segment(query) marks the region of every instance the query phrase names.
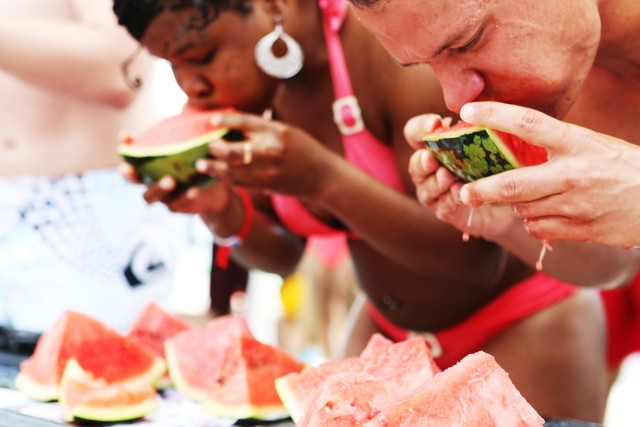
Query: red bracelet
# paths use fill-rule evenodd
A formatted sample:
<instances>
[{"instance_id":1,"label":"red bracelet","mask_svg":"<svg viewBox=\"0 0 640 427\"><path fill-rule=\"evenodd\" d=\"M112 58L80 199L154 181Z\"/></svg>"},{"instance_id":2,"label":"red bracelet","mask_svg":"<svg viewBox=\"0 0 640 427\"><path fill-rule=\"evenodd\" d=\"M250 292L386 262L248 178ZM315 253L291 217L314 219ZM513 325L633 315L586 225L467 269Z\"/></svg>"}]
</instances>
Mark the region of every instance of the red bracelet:
<instances>
[{"instance_id":1,"label":"red bracelet","mask_svg":"<svg viewBox=\"0 0 640 427\"><path fill-rule=\"evenodd\" d=\"M254 207L251 198L245 189L239 187L234 190L239 197L244 209L244 219L240 229L237 234L224 238L214 236L214 243L218 246L216 254L216 265L222 269L226 269L228 267L231 248L240 246L244 241L249 233L253 221L254 211Z\"/></svg>"}]
</instances>

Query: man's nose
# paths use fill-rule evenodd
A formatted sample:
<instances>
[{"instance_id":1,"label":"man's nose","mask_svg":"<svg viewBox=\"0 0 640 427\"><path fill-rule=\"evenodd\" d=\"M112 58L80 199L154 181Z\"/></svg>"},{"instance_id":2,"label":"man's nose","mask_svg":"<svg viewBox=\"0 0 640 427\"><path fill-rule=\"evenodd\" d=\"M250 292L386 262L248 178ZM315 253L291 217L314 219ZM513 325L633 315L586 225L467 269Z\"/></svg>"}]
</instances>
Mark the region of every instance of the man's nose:
<instances>
[{"instance_id":1,"label":"man's nose","mask_svg":"<svg viewBox=\"0 0 640 427\"><path fill-rule=\"evenodd\" d=\"M439 79L442 86L445 102L448 109L458 114L462 106L477 99L485 89L485 80L479 72L472 70L457 70L453 68L444 68L438 69L434 67L436 74Z\"/></svg>"}]
</instances>

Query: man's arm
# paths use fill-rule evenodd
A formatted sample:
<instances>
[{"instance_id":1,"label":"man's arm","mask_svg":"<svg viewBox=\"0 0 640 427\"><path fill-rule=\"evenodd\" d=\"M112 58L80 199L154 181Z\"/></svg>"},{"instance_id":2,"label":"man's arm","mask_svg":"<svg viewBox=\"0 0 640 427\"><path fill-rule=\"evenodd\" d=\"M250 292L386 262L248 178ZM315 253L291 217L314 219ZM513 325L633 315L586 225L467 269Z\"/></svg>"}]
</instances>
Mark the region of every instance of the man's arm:
<instances>
[{"instance_id":1,"label":"man's arm","mask_svg":"<svg viewBox=\"0 0 640 427\"><path fill-rule=\"evenodd\" d=\"M0 12L0 69L32 84L68 95L78 97L123 109L132 101L135 90L129 86L122 70L123 64L138 48L137 43L123 29L119 27L111 9L111 0L69 0L76 20L62 20L16 15Z\"/></svg>"}]
</instances>

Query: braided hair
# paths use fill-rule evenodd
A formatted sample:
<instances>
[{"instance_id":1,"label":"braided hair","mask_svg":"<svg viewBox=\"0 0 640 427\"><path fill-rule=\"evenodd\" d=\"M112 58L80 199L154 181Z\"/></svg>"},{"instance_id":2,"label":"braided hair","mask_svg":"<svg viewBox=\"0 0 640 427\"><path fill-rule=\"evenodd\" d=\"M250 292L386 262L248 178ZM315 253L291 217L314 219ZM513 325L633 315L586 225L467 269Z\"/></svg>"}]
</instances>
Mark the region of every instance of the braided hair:
<instances>
[{"instance_id":1,"label":"braided hair","mask_svg":"<svg viewBox=\"0 0 640 427\"><path fill-rule=\"evenodd\" d=\"M152 20L163 11L176 11L188 8L196 8L200 16L192 19L184 25L183 32L192 29L202 29L215 20L222 10L234 10L244 15L248 14L251 10L251 0L114 0L113 9L118 19L119 24L124 27L136 40L140 41Z\"/></svg>"}]
</instances>

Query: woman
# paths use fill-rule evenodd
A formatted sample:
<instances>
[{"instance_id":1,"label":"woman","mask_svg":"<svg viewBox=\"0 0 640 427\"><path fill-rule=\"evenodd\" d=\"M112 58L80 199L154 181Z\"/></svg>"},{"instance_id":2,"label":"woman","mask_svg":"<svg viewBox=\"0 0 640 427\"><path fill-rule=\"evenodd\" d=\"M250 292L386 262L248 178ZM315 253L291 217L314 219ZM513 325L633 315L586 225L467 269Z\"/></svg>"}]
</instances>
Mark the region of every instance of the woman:
<instances>
[{"instance_id":1,"label":"woman","mask_svg":"<svg viewBox=\"0 0 640 427\"><path fill-rule=\"evenodd\" d=\"M437 362L445 369L468 353L482 349L494 355L529 402L543 415L592 421L602 420L606 395L603 315L597 295L545 277L498 247L478 239L463 243L458 232L437 220L417 203L406 166L412 151L403 138L403 127L409 118L425 111L447 114L437 82L427 67L398 67L341 2L307 0L171 1L115 1L115 10L124 26L153 54L171 61L177 81L189 97L190 108L209 109L228 105L250 114L213 114L212 120L221 125L244 130L251 142L237 145L214 140L209 149L216 160L198 162L199 171L218 177L217 183L205 189L192 188L174 195L175 183L167 177L149 188L145 197L150 202L163 200L173 211L199 213L221 242L233 247L233 257L244 265L286 275L298 264L308 236L343 233L346 237L362 291L367 295L353 324L352 336L365 341L377 327L399 340L413 331L438 331L426 334ZM351 340L351 354L363 345ZM271 110L273 119L258 116Z\"/></svg>"}]
</instances>

